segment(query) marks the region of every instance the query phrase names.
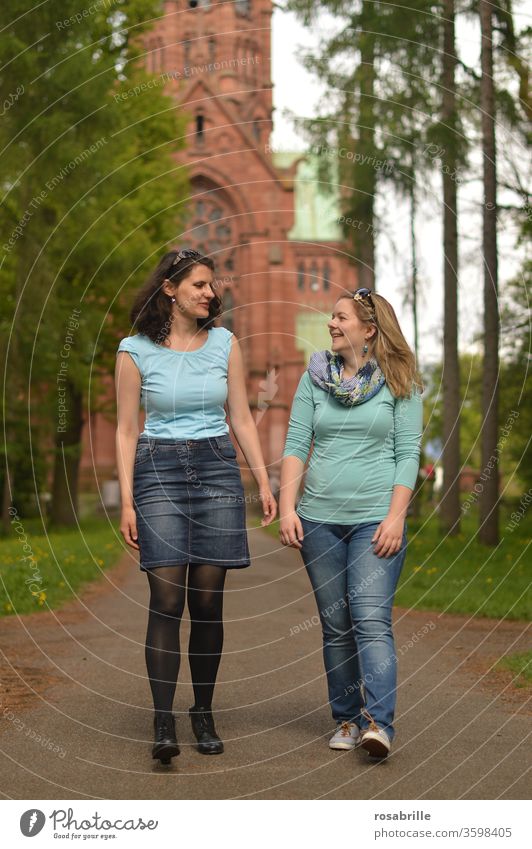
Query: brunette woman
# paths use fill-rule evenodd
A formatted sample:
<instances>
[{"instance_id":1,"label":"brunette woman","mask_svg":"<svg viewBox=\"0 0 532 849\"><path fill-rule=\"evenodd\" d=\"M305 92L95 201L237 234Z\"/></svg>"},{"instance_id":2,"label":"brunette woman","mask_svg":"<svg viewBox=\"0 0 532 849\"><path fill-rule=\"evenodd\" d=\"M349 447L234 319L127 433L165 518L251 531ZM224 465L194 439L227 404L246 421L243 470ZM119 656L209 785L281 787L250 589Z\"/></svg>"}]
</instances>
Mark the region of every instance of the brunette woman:
<instances>
[{"instance_id":1,"label":"brunette woman","mask_svg":"<svg viewBox=\"0 0 532 849\"><path fill-rule=\"evenodd\" d=\"M328 324L332 349L313 353L307 370L301 377L292 407L282 464L280 506L280 538L283 544L299 548L314 591L323 633L323 652L331 710L338 727L328 744L334 749L351 749L358 743L374 757L387 757L393 740L396 693L396 659L392 629L392 605L406 550L405 516L417 476L422 425L421 383L412 353L400 329L394 310L387 300L365 288L339 295ZM314 443L301 500L296 507L296 497L313 438Z\"/></svg>"},{"instance_id":2,"label":"brunette woman","mask_svg":"<svg viewBox=\"0 0 532 849\"><path fill-rule=\"evenodd\" d=\"M150 591L145 657L154 705L154 732L153 757L166 764L179 752L172 709L181 658L179 632L186 597L191 623L188 651L195 701L189 711L193 730L201 754L219 754L224 745L216 733L212 712L212 698L223 645L222 601L227 570L250 566L244 491L224 408L226 401L232 429L258 485L264 516L262 524L269 524L277 515L256 428L248 405L241 351L233 332L213 325L222 304L213 287L213 260L189 249L168 252L135 299L130 316L138 334L122 339L118 349L115 375L118 417L116 447L122 506L121 531L127 544L140 551L140 569L147 573ZM145 427L139 437L139 403L146 411Z\"/></svg>"}]
</instances>

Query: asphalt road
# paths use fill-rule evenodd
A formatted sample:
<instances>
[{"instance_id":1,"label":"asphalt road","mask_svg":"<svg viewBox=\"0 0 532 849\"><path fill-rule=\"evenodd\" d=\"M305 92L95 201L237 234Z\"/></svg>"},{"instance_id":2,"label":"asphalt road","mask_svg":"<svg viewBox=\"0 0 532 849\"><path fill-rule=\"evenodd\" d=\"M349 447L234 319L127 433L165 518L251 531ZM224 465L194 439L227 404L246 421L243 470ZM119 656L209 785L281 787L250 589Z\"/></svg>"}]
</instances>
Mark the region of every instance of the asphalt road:
<instances>
[{"instance_id":1,"label":"asphalt road","mask_svg":"<svg viewBox=\"0 0 532 849\"><path fill-rule=\"evenodd\" d=\"M129 551L105 577L61 610L0 620L0 645L2 649L0 724L0 791L6 799L492 799L529 798L530 747L525 744L532 727L530 704L506 677L489 669L503 652L523 649L530 642L526 624L395 609L395 635L400 652L396 737L392 756L382 763L370 762L363 751L332 752L326 744L333 727L328 710L319 626L295 629L315 614L314 600L298 552L280 547L263 530L249 531L253 566L228 575L225 603L225 647L214 704L217 727L227 749L222 756L201 756L195 749L187 714L193 696L185 657L174 703L181 753L168 768L151 759L152 705L144 662L147 580ZM187 644L188 622L183 623L182 646Z\"/></svg>"}]
</instances>

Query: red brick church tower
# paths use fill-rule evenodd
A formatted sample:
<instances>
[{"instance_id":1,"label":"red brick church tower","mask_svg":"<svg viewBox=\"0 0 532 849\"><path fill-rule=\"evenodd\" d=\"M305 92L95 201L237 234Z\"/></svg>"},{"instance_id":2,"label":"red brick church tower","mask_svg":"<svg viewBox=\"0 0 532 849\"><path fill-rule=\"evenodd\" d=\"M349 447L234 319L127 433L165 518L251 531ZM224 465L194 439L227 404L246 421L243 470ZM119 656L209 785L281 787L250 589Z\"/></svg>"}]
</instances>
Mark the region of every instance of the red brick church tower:
<instances>
[{"instance_id":1,"label":"red brick church tower","mask_svg":"<svg viewBox=\"0 0 532 849\"><path fill-rule=\"evenodd\" d=\"M162 4L164 13L146 39L147 70L164 78L165 84L189 119L185 151L179 154L191 178L191 191L183 232L176 234L175 245L194 247L214 259L223 290L225 312L220 322L234 331L242 346L247 370L248 397L258 428L266 461L274 473L281 457L293 393L312 351L330 346L326 324L338 287L355 287L357 274L347 258L347 249L338 222L339 212L337 195L323 190L318 179L316 157L306 157L300 153L273 151L269 141L272 131L271 30L272 0L235 0L211 3L206 0L170 0ZM114 431L108 448L113 453ZM108 457L100 457L104 468Z\"/></svg>"}]
</instances>

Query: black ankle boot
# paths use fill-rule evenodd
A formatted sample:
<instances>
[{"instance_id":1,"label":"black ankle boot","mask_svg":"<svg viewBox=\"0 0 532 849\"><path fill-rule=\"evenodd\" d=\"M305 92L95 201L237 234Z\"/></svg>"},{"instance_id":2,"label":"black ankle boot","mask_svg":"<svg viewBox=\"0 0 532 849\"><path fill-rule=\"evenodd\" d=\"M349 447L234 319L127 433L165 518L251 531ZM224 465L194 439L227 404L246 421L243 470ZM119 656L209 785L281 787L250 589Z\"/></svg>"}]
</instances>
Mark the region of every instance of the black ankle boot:
<instances>
[{"instance_id":1,"label":"black ankle boot","mask_svg":"<svg viewBox=\"0 0 532 849\"><path fill-rule=\"evenodd\" d=\"M204 754L218 754L224 751L223 743L216 733L211 709L199 706L193 706L189 710L193 732L198 742L197 750Z\"/></svg>"},{"instance_id":2,"label":"black ankle boot","mask_svg":"<svg viewBox=\"0 0 532 849\"><path fill-rule=\"evenodd\" d=\"M154 743L152 749L152 757L160 759L162 764L170 764L172 757L179 755L180 751L176 738L175 727L175 720L173 714L165 711L155 711L154 720Z\"/></svg>"}]
</instances>

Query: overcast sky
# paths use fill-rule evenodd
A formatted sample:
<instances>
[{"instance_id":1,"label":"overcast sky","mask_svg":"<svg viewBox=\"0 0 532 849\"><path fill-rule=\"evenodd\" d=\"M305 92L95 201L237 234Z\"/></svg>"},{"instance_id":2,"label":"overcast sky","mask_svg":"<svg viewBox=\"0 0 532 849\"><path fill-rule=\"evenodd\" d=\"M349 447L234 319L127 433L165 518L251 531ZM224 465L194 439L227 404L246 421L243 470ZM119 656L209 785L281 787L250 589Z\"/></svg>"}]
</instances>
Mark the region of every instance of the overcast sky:
<instances>
[{"instance_id":1,"label":"overcast sky","mask_svg":"<svg viewBox=\"0 0 532 849\"><path fill-rule=\"evenodd\" d=\"M316 115L321 89L315 77L307 73L296 58L297 49L300 45L309 46L317 42L316 30L305 29L292 15L275 10L273 17L272 53L274 92L274 133L271 141L276 150L305 149L305 142L296 132L290 118L284 114L286 109L300 116ZM422 291L420 309L420 349L422 362L439 358L441 351L441 330L443 299L442 284L443 268L441 206L441 179L436 172L432 181L433 195L420 206L417 225L419 274ZM481 329L483 279L481 255L481 217L482 187L479 180L461 187L459 195L460 277L460 344L463 349L478 350L473 341ZM377 278L379 291L393 303L409 341L413 342L412 323L408 307L404 305L401 291L407 282L409 255L409 226L408 207L390 191L386 197L379 197L378 209L387 225L377 244ZM479 65L480 44L478 27L460 22L457 31L458 52L467 64ZM515 274L518 265L513 235L506 227L499 240L499 281L501 285ZM516 144L501 127L498 131L499 150ZM477 152L474 159L476 173L480 174L481 155Z\"/></svg>"}]
</instances>

